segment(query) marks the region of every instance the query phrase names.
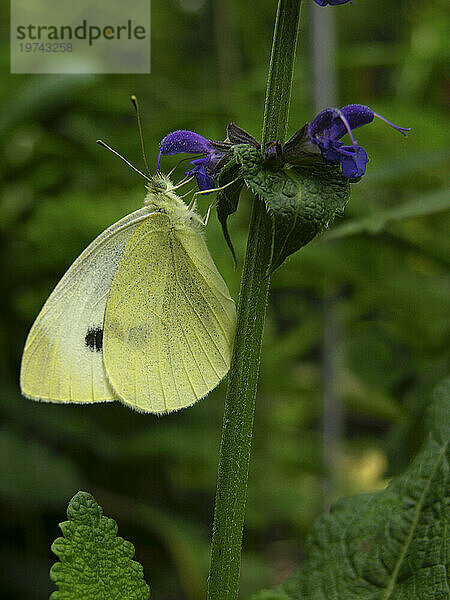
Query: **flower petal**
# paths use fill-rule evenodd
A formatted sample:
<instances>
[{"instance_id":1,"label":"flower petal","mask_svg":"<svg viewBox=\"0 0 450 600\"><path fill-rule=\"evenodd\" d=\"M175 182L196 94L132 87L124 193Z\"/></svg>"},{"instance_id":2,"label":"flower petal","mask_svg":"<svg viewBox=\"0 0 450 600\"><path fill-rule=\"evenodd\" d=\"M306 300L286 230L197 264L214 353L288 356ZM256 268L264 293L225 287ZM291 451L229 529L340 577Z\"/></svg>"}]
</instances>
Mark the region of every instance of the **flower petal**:
<instances>
[{"instance_id":1,"label":"flower petal","mask_svg":"<svg viewBox=\"0 0 450 600\"><path fill-rule=\"evenodd\" d=\"M352 130L359 127L372 122L375 115L373 111L368 107L364 105L356 104L352 104L344 107L341 110L342 113L347 120Z\"/></svg>"},{"instance_id":2,"label":"flower petal","mask_svg":"<svg viewBox=\"0 0 450 600\"><path fill-rule=\"evenodd\" d=\"M320 148L322 155L323 160L329 164L339 164L341 161L341 154L338 149L344 144L341 142L333 142L330 140L325 140L321 143Z\"/></svg>"},{"instance_id":3,"label":"flower petal","mask_svg":"<svg viewBox=\"0 0 450 600\"><path fill-rule=\"evenodd\" d=\"M338 115L338 109L334 108L327 108L316 115L316 116L311 122L308 127L308 136L311 138L315 138L318 136L331 137L325 134L331 129L335 120Z\"/></svg>"},{"instance_id":4,"label":"flower petal","mask_svg":"<svg viewBox=\"0 0 450 600\"><path fill-rule=\"evenodd\" d=\"M345 106L341 109L333 108L328 108L322 111L313 119L308 128L308 135L312 138L327 138L333 140L338 140L344 136L348 131L345 121L345 119L352 130L356 128L372 122L374 118L374 112L367 106L355 104Z\"/></svg>"},{"instance_id":5,"label":"flower petal","mask_svg":"<svg viewBox=\"0 0 450 600\"><path fill-rule=\"evenodd\" d=\"M194 132L185 130L178 130L167 135L161 142L160 147L160 151L158 159L158 169L159 167L160 155L171 155L181 153L208 153L213 151L213 147L208 139Z\"/></svg>"},{"instance_id":6,"label":"flower petal","mask_svg":"<svg viewBox=\"0 0 450 600\"><path fill-rule=\"evenodd\" d=\"M353 1L351 0L314 0L319 6L334 5L344 4L345 3L350 1L351 2Z\"/></svg>"},{"instance_id":7,"label":"flower petal","mask_svg":"<svg viewBox=\"0 0 450 600\"><path fill-rule=\"evenodd\" d=\"M368 160L368 156L364 148L357 145L351 146L343 146L340 148L341 152L341 157L342 171L344 176L350 178L356 178L361 176L365 173Z\"/></svg>"},{"instance_id":8,"label":"flower petal","mask_svg":"<svg viewBox=\"0 0 450 600\"><path fill-rule=\"evenodd\" d=\"M211 176L206 173L205 165L204 163L197 164L193 169L187 172L186 175L191 176L195 176L197 181L198 187L200 191L210 190L215 187L214 180ZM196 160L192 162L197 162Z\"/></svg>"}]
</instances>

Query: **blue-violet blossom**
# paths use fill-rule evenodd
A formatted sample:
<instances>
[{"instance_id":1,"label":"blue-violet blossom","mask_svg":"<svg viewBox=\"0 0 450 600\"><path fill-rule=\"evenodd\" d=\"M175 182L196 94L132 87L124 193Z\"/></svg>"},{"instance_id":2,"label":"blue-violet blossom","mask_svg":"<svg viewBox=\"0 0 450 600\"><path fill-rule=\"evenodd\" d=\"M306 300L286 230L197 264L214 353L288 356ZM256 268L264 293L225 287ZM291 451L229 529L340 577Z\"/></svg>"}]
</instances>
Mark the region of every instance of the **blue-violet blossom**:
<instances>
[{"instance_id":1,"label":"blue-violet blossom","mask_svg":"<svg viewBox=\"0 0 450 600\"><path fill-rule=\"evenodd\" d=\"M180 153L186 153L205 154L205 156L194 160L189 163L195 166L185 173L188 176L195 176L198 184L199 190L208 190L214 188L214 179L213 175L217 166L221 159L225 156L226 152L220 150L213 145L210 140L194 132L185 130L178 130L169 134L161 141L158 159L158 171L159 169L161 155L172 155Z\"/></svg>"},{"instance_id":2,"label":"blue-violet blossom","mask_svg":"<svg viewBox=\"0 0 450 600\"><path fill-rule=\"evenodd\" d=\"M410 128L399 127L373 111L369 107L357 104L351 104L340 109L334 108L328 108L319 113L308 126L307 134L310 141L319 147L324 161L329 164L341 164L344 176L351 178L356 178L361 176L365 173L368 157L364 148L358 145L352 134L352 130L372 122L376 116L407 137L406 133ZM348 132L352 145L345 145L340 140Z\"/></svg>"},{"instance_id":3,"label":"blue-violet blossom","mask_svg":"<svg viewBox=\"0 0 450 600\"><path fill-rule=\"evenodd\" d=\"M358 178L365 174L368 156L364 148L356 143L352 130L370 123L377 117L407 137L408 128L397 126L366 106L353 103L342 108L328 108L320 112L313 120L298 131L282 147L277 140L267 144L264 151L264 161L274 167L286 164L305 164L319 155L326 164L340 165L344 176L351 179ZM194 167L186 172L186 176L195 176L201 191L212 190L215 186L214 181L231 154L232 147L237 144L246 143L260 150L261 146L257 140L234 123L230 123L227 128L227 140L220 142L210 140L192 131L182 130L171 132L161 141L158 163L159 170L161 156L183 153L201 154L203 156L189 162ZM347 133L352 144L346 145L341 140Z\"/></svg>"},{"instance_id":4,"label":"blue-violet blossom","mask_svg":"<svg viewBox=\"0 0 450 600\"><path fill-rule=\"evenodd\" d=\"M343 4L350 1L353 4L352 0L314 0L318 5L324 7L322 6L332 5L330 6Z\"/></svg>"}]
</instances>

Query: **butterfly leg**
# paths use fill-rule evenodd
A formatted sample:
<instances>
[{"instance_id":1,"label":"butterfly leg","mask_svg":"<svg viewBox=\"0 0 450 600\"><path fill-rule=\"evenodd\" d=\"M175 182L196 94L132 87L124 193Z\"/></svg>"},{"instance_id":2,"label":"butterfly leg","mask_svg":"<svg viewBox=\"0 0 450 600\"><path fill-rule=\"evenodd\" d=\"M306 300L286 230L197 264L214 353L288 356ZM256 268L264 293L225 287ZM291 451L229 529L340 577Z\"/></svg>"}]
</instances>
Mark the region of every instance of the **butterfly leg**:
<instances>
[{"instance_id":1,"label":"butterfly leg","mask_svg":"<svg viewBox=\"0 0 450 600\"><path fill-rule=\"evenodd\" d=\"M194 193L193 197L190 204L189 203L189 207L195 206L197 196L207 194L214 192L220 191L232 185L238 181L241 177L238 177L233 180L222 186L206 190L199 191ZM217 203L217 196L214 201L210 205L204 218L202 221L203 225L206 226L210 215L211 211Z\"/></svg>"}]
</instances>

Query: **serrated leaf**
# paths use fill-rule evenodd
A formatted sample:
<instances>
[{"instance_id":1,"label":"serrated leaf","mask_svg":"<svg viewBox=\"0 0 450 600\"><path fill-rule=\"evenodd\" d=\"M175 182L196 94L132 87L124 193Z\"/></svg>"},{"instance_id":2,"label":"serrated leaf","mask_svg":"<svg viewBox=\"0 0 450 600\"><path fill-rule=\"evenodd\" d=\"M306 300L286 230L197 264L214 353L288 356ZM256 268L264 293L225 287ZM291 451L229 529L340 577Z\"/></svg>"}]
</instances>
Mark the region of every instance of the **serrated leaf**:
<instances>
[{"instance_id":1,"label":"serrated leaf","mask_svg":"<svg viewBox=\"0 0 450 600\"><path fill-rule=\"evenodd\" d=\"M217 198L217 215L222 227L223 233L228 246L232 254L235 265L236 263L236 256L232 242L229 233L227 225L227 220L230 215L234 213L237 209L241 191L244 184L243 178L232 183L238 176L240 171L240 167L236 160L232 159L223 167L219 174L217 182L219 187L229 184L226 188L220 191Z\"/></svg>"},{"instance_id":2,"label":"serrated leaf","mask_svg":"<svg viewBox=\"0 0 450 600\"><path fill-rule=\"evenodd\" d=\"M258 150L248 145L238 145L233 147L233 151L242 171L245 182L252 191L262 197L271 216L273 225L271 272L280 266L288 256L309 242L319 233L327 227L336 214L343 211L349 198L349 183L337 167L319 163L302 166L285 166L281 168L275 168L266 163Z\"/></svg>"},{"instance_id":3,"label":"serrated leaf","mask_svg":"<svg viewBox=\"0 0 450 600\"><path fill-rule=\"evenodd\" d=\"M394 479L386 490L376 493L359 495L342 499L332 506L330 513L317 521L306 547L307 558L302 567L283 585L275 589L273 593L289 600L448 600L450 589L448 575L448 542L447 523L450 507L448 483L448 445L450 433L450 376L435 389L426 420L427 433L422 448L403 476ZM253 596L253 600L267 599L266 591Z\"/></svg>"},{"instance_id":4,"label":"serrated leaf","mask_svg":"<svg viewBox=\"0 0 450 600\"><path fill-rule=\"evenodd\" d=\"M60 589L51 594L50 600L148 600L151 591L143 578L143 569L139 562L132 560L135 551L133 545L117 535L118 528L115 521L103 515L103 511L90 493L81 491L71 498L67 511L68 521L59 524L64 536L57 538L51 548L60 560L51 567L50 577Z\"/></svg>"}]
</instances>

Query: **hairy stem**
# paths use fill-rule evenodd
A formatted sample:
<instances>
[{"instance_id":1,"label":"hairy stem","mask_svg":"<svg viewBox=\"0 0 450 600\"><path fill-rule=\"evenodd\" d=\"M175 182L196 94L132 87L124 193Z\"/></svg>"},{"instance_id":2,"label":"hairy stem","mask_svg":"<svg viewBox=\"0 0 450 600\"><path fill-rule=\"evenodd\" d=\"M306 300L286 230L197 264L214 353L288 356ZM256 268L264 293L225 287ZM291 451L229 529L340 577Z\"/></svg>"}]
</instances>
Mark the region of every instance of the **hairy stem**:
<instances>
[{"instance_id":1,"label":"hairy stem","mask_svg":"<svg viewBox=\"0 0 450 600\"><path fill-rule=\"evenodd\" d=\"M255 197L253 206L240 292L236 335L233 355L228 381L219 464L208 589L208 600L236 600L238 594L242 541L249 466L251 450L256 391L259 372L261 345L269 286L268 270L271 251L271 224L261 198ZM263 143L274 140L284 141L289 108L301 0L279 0L272 49L266 94L262 138Z\"/></svg>"}]
</instances>

